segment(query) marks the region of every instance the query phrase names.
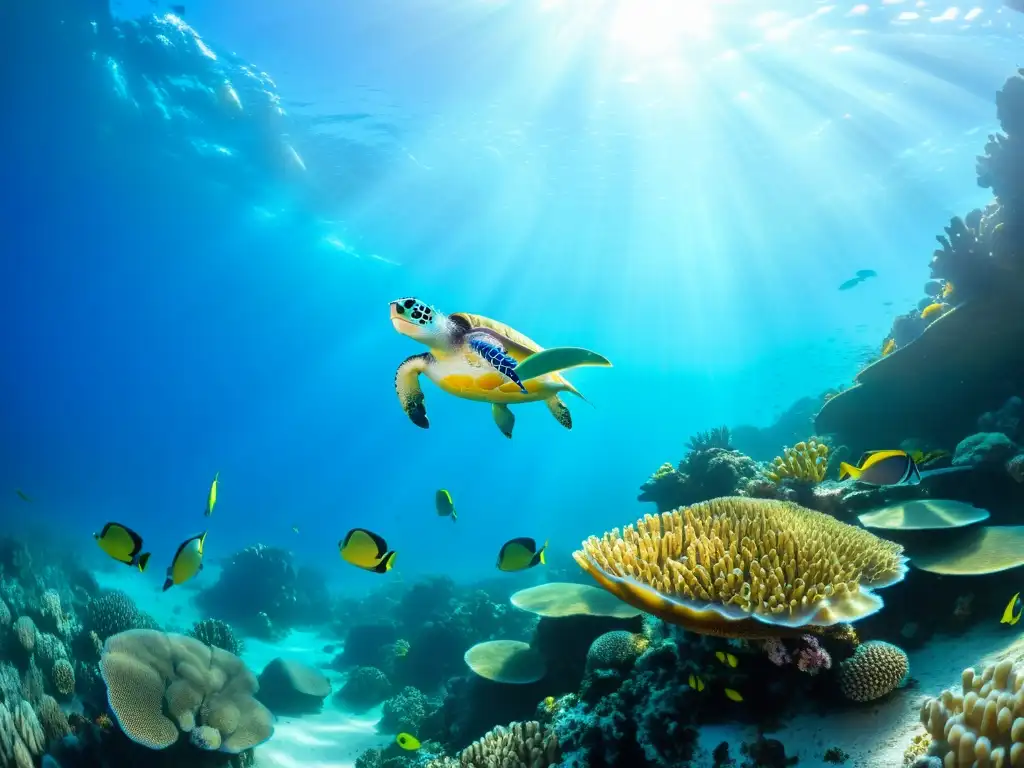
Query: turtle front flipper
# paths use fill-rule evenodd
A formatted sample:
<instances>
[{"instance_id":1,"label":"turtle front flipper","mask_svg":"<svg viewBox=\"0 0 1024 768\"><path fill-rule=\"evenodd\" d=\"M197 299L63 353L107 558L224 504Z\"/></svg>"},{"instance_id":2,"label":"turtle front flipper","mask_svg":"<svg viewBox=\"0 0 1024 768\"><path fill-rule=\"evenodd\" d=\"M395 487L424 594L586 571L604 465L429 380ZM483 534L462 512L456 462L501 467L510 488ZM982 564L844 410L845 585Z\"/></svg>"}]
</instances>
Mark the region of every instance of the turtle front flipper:
<instances>
[{"instance_id":1,"label":"turtle front flipper","mask_svg":"<svg viewBox=\"0 0 1024 768\"><path fill-rule=\"evenodd\" d=\"M544 401L550 411L557 421L564 427L571 430L572 426L572 418L568 407L561 401L557 395L553 395Z\"/></svg>"},{"instance_id":2,"label":"turtle front flipper","mask_svg":"<svg viewBox=\"0 0 1024 768\"><path fill-rule=\"evenodd\" d=\"M515 422L515 417L511 410L505 404L492 404L492 416L496 424L500 430L506 437L511 438Z\"/></svg>"},{"instance_id":3,"label":"turtle front flipper","mask_svg":"<svg viewBox=\"0 0 1024 768\"><path fill-rule=\"evenodd\" d=\"M501 344L490 335L474 332L466 336L466 342L485 362L518 386L523 393L528 393L515 369L519 362L509 355Z\"/></svg>"},{"instance_id":4,"label":"turtle front flipper","mask_svg":"<svg viewBox=\"0 0 1024 768\"><path fill-rule=\"evenodd\" d=\"M422 353L408 358L397 368L395 379L395 387L401 405L406 414L415 425L425 429L430 425L426 415L424 397L419 381L419 376L424 373L433 359L429 353Z\"/></svg>"}]
</instances>

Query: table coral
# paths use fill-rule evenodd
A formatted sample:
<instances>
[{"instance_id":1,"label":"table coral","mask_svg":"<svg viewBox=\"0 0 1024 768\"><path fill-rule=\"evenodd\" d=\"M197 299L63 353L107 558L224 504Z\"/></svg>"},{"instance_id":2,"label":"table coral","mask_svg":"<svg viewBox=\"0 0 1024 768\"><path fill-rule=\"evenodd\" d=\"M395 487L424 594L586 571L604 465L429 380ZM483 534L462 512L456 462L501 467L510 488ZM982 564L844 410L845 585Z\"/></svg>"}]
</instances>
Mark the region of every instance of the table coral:
<instances>
[{"instance_id":1,"label":"table coral","mask_svg":"<svg viewBox=\"0 0 1024 768\"><path fill-rule=\"evenodd\" d=\"M701 634L759 638L780 636L806 626L824 626L856 620L880 610L883 603L873 590L901 582L908 568L900 546L826 515L786 502L736 497L719 499L656 516L647 515L636 523L584 541L581 549L573 553L577 563L603 587L634 607Z\"/></svg>"}]
</instances>

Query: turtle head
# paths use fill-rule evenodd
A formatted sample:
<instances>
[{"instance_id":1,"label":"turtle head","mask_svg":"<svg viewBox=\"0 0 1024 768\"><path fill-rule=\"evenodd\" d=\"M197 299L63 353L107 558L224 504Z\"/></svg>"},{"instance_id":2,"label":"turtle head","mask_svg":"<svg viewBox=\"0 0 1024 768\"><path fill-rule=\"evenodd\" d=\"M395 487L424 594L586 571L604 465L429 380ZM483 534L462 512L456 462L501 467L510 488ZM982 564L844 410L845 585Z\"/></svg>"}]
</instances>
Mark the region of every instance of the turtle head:
<instances>
[{"instance_id":1,"label":"turtle head","mask_svg":"<svg viewBox=\"0 0 1024 768\"><path fill-rule=\"evenodd\" d=\"M447 334L447 327L446 316L420 300L413 298L403 298L390 302L390 315L393 326L398 333L429 345Z\"/></svg>"}]
</instances>

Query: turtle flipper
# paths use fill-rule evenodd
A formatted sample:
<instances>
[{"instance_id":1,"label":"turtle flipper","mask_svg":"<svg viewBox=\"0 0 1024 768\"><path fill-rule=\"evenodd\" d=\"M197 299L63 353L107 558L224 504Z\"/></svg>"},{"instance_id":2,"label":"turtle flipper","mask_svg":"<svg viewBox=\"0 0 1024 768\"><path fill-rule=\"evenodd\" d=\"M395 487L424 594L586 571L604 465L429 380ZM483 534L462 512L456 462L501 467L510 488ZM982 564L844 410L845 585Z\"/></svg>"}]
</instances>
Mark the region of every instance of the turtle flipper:
<instances>
[{"instance_id":1,"label":"turtle flipper","mask_svg":"<svg viewBox=\"0 0 1024 768\"><path fill-rule=\"evenodd\" d=\"M511 438L515 422L515 417L511 410L505 404L492 404L492 416L496 424L500 430L506 437Z\"/></svg>"},{"instance_id":2,"label":"turtle flipper","mask_svg":"<svg viewBox=\"0 0 1024 768\"><path fill-rule=\"evenodd\" d=\"M424 372L433 358L428 352L408 357L398 368L395 377L395 387L401 405L406 414L415 425L425 429L429 427L424 402L424 395L419 383L419 376Z\"/></svg>"},{"instance_id":3,"label":"turtle flipper","mask_svg":"<svg viewBox=\"0 0 1024 768\"><path fill-rule=\"evenodd\" d=\"M560 424L567 429L572 429L572 418L568 407L561 401L557 395L553 395L544 401L551 413Z\"/></svg>"},{"instance_id":4,"label":"turtle flipper","mask_svg":"<svg viewBox=\"0 0 1024 768\"><path fill-rule=\"evenodd\" d=\"M466 336L466 343L489 365L516 384L524 394L528 392L515 370L517 361L507 353L504 347L492 336L474 332Z\"/></svg>"}]
</instances>

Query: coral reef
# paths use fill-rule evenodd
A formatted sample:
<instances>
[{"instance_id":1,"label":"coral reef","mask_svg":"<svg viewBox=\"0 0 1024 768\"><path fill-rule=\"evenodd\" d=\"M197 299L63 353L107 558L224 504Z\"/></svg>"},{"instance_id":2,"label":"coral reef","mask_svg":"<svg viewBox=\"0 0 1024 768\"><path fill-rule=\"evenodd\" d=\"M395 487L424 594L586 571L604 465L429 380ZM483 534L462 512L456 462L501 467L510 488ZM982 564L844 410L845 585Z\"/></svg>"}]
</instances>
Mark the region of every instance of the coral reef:
<instances>
[{"instance_id":1,"label":"coral reef","mask_svg":"<svg viewBox=\"0 0 1024 768\"><path fill-rule=\"evenodd\" d=\"M464 749L457 760L446 756L426 763L427 768L491 768L496 765L505 768L545 768L559 764L560 754L558 742L553 733L537 722L525 722L496 728Z\"/></svg>"},{"instance_id":2,"label":"coral reef","mask_svg":"<svg viewBox=\"0 0 1024 768\"><path fill-rule=\"evenodd\" d=\"M822 514L789 503L736 497L719 499L654 517L649 515L622 530L590 537L574 555L577 563L603 587L641 610L700 633L736 637L766 638L806 632L798 628L849 622L878 611L883 603L873 590L902 581L907 569L901 546Z\"/></svg>"},{"instance_id":3,"label":"coral reef","mask_svg":"<svg viewBox=\"0 0 1024 768\"><path fill-rule=\"evenodd\" d=\"M883 697L904 684L909 675L909 661L906 653L898 647L883 641L869 641L858 646L853 656L840 663L839 685L842 692L849 700L860 702L867 702Z\"/></svg>"},{"instance_id":4,"label":"coral reef","mask_svg":"<svg viewBox=\"0 0 1024 768\"><path fill-rule=\"evenodd\" d=\"M344 704L356 710L364 710L379 704L389 697L392 691L392 684L381 670L373 667L358 667L349 673L344 685L336 695Z\"/></svg>"},{"instance_id":5,"label":"coral reef","mask_svg":"<svg viewBox=\"0 0 1024 768\"><path fill-rule=\"evenodd\" d=\"M416 688L407 686L396 695L386 700L382 707L382 717L378 725L379 730L386 733L395 733L406 732L419 734L421 738L425 736L423 727L424 723L438 709L441 703L433 701Z\"/></svg>"},{"instance_id":6,"label":"coral reef","mask_svg":"<svg viewBox=\"0 0 1024 768\"><path fill-rule=\"evenodd\" d=\"M644 634L620 630L613 630L598 637L591 645L586 658L586 667L588 671L603 669L628 670L651 643Z\"/></svg>"},{"instance_id":7,"label":"coral reef","mask_svg":"<svg viewBox=\"0 0 1024 768\"><path fill-rule=\"evenodd\" d=\"M693 452L697 452L706 451L712 449L732 450L730 430L725 426L721 426L707 431L697 433L690 438L688 442L688 449Z\"/></svg>"},{"instance_id":8,"label":"coral reef","mask_svg":"<svg viewBox=\"0 0 1024 768\"><path fill-rule=\"evenodd\" d=\"M133 629L158 629L157 623L152 617L139 609L131 598L123 592L114 590L107 592L91 600L88 605L88 617L86 625L102 641L111 636Z\"/></svg>"},{"instance_id":9,"label":"coral reef","mask_svg":"<svg viewBox=\"0 0 1024 768\"><path fill-rule=\"evenodd\" d=\"M196 623L187 634L210 646L223 649L237 656L241 654L244 646L243 641L237 638L231 626L225 622L217 619L205 619Z\"/></svg>"},{"instance_id":10,"label":"coral reef","mask_svg":"<svg viewBox=\"0 0 1024 768\"><path fill-rule=\"evenodd\" d=\"M659 513L679 507L706 501L717 497L735 495L757 475L758 468L753 460L737 451L719 447L711 447L691 451L676 468L664 463L641 488L638 501L655 503Z\"/></svg>"},{"instance_id":11,"label":"coral reef","mask_svg":"<svg viewBox=\"0 0 1024 768\"><path fill-rule=\"evenodd\" d=\"M775 458L766 474L767 478L776 484L780 484L785 480L806 484L814 484L822 482L825 478L828 465L829 446L812 438L804 442L799 442L791 448L785 448L782 455Z\"/></svg>"}]
</instances>

